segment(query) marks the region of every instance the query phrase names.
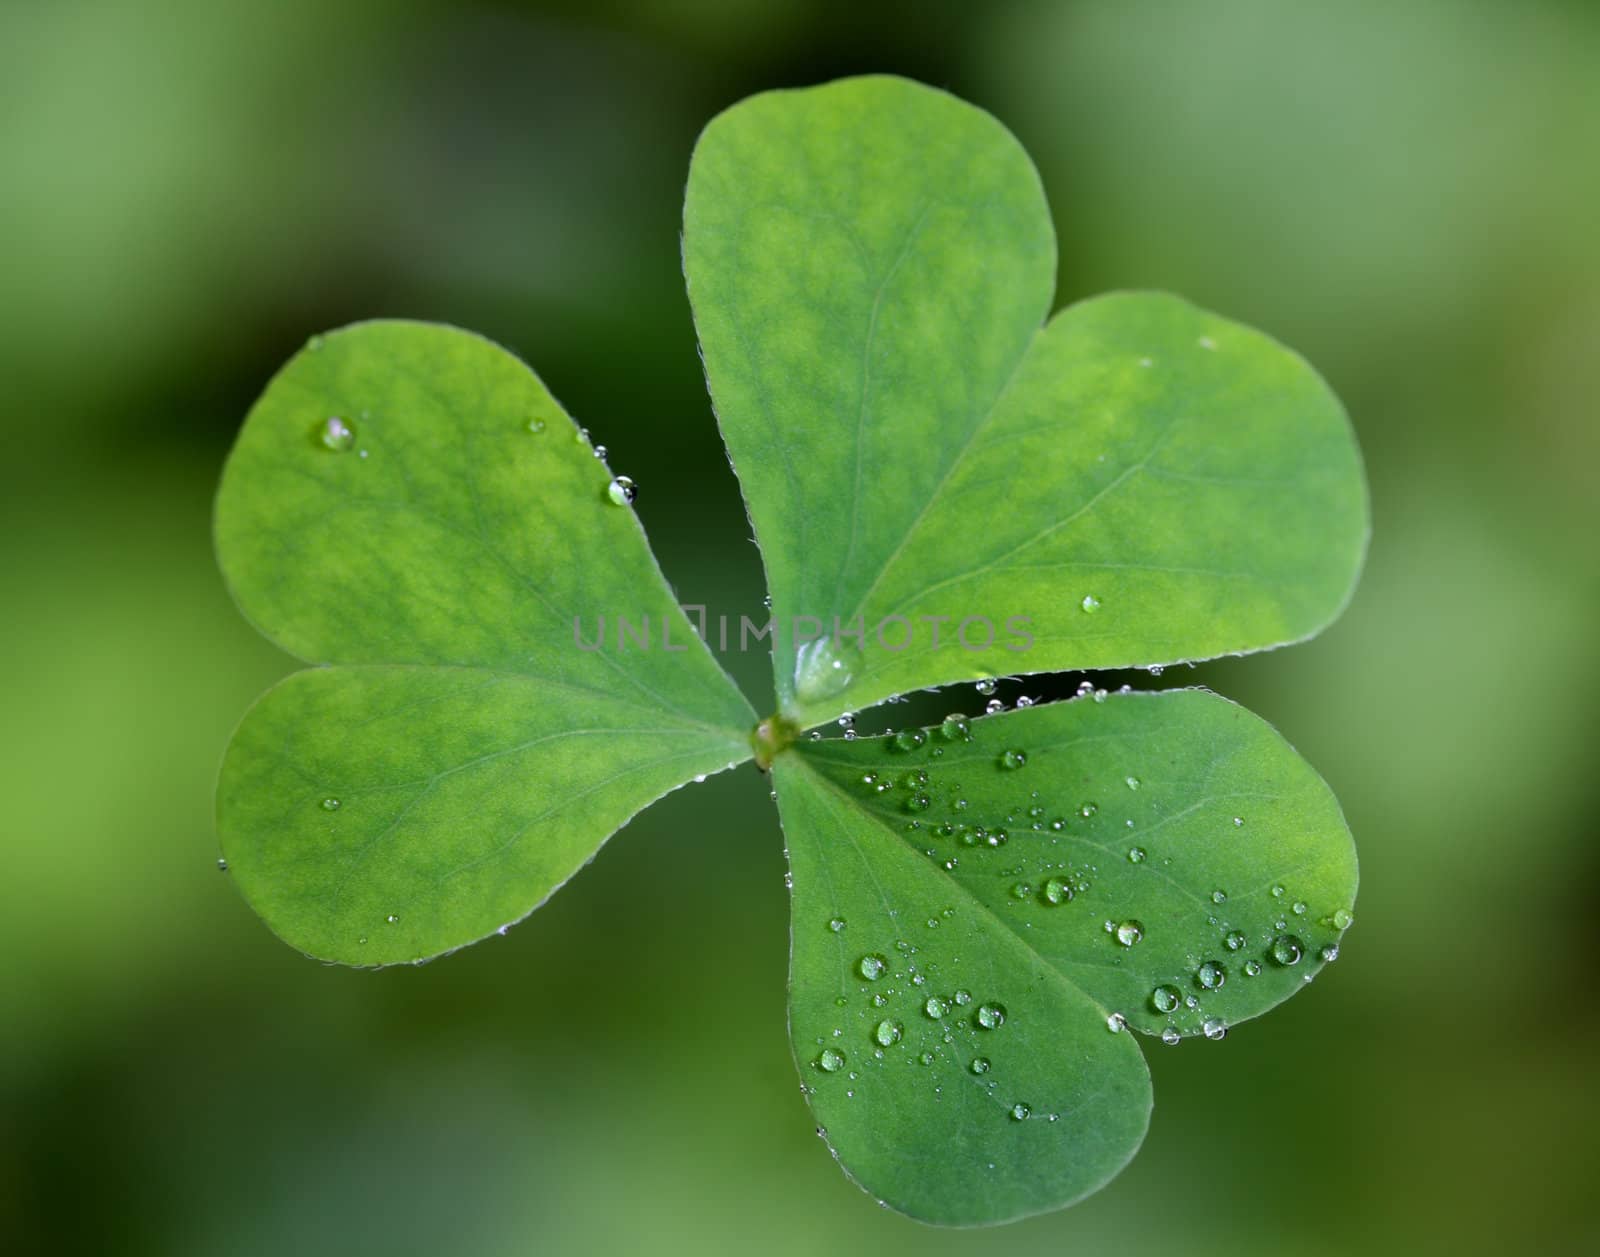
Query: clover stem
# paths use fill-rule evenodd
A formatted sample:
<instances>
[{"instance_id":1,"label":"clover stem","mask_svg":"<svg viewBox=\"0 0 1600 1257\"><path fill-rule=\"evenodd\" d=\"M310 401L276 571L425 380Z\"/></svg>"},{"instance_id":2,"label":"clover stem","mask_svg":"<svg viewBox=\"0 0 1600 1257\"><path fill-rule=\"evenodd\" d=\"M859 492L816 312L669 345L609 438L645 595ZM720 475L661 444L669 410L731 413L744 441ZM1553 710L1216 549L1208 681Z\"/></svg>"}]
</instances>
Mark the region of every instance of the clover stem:
<instances>
[{"instance_id":1,"label":"clover stem","mask_svg":"<svg viewBox=\"0 0 1600 1257\"><path fill-rule=\"evenodd\" d=\"M752 731L751 741L757 766L763 772L768 771L775 757L798 740L801 730L796 723L781 715L775 714L758 723Z\"/></svg>"}]
</instances>

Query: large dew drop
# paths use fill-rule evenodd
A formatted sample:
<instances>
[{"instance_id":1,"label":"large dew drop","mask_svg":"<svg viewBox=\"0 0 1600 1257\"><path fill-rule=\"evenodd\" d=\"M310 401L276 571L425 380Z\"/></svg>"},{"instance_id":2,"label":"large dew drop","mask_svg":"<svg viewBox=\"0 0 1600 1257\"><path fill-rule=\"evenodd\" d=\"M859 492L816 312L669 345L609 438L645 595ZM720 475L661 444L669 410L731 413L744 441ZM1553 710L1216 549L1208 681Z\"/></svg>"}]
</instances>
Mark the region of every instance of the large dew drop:
<instances>
[{"instance_id":1,"label":"large dew drop","mask_svg":"<svg viewBox=\"0 0 1600 1257\"><path fill-rule=\"evenodd\" d=\"M356 438L353 426L339 416L330 416L318 428L318 439L325 448L334 452L346 452L353 448Z\"/></svg>"},{"instance_id":2,"label":"large dew drop","mask_svg":"<svg viewBox=\"0 0 1600 1257\"><path fill-rule=\"evenodd\" d=\"M632 503L637 495L637 489L635 483L628 476L618 475L611 480L606 489L606 497L613 505L624 506Z\"/></svg>"},{"instance_id":3,"label":"large dew drop","mask_svg":"<svg viewBox=\"0 0 1600 1257\"><path fill-rule=\"evenodd\" d=\"M1046 902L1052 906L1058 906L1070 901L1074 896L1074 888L1065 878L1053 877L1045 882L1042 893Z\"/></svg>"},{"instance_id":4,"label":"large dew drop","mask_svg":"<svg viewBox=\"0 0 1600 1257\"><path fill-rule=\"evenodd\" d=\"M967 741L971 739L971 730L969 721L965 716L959 713L953 713L946 716L940 727L941 735L948 741Z\"/></svg>"},{"instance_id":5,"label":"large dew drop","mask_svg":"<svg viewBox=\"0 0 1600 1257\"><path fill-rule=\"evenodd\" d=\"M1276 964L1285 967L1293 966L1301 960L1303 953L1303 945L1300 939L1293 935L1283 935L1275 939L1270 948L1271 957Z\"/></svg>"},{"instance_id":6,"label":"large dew drop","mask_svg":"<svg viewBox=\"0 0 1600 1257\"><path fill-rule=\"evenodd\" d=\"M853 681L860 664L861 652L851 643L831 638L823 638L801 644L796 653L795 676L795 696L802 703L821 702L842 692Z\"/></svg>"}]
</instances>

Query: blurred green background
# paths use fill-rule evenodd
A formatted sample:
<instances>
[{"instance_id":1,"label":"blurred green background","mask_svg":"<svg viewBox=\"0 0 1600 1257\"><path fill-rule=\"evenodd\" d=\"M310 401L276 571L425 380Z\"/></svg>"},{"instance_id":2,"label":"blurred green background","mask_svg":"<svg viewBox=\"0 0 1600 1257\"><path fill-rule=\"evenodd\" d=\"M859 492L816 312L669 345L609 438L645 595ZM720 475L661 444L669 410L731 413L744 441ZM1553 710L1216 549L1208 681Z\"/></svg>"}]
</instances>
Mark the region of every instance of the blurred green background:
<instances>
[{"instance_id":1,"label":"blurred green background","mask_svg":"<svg viewBox=\"0 0 1600 1257\"><path fill-rule=\"evenodd\" d=\"M1600 6L1583 2L844 3L797 0L589 0L585 3L0 2L0 550L5 863L0 889L0 1249L15 1254L1230 1253L1595 1251L1599 775L1593 765L1600 681ZM1158 1104L1144 1152L1109 1189L1078 1208L995 1232L933 1232L878 1209L842 1177L812 1132L785 1039L786 908L780 838L763 781L749 768L670 798L620 833L572 886L509 936L424 968L359 974L306 961L270 937L215 868L211 783L228 732L255 694L292 667L232 610L212 564L207 515L221 460L254 394L310 332L375 314L457 321L519 351L642 487L638 508L684 600L756 611L760 568L709 413L678 265L680 199L692 141L711 113L752 91L868 70L894 70L952 89L1005 119L1039 161L1061 234L1061 301L1120 286L1162 286L1272 332L1309 355L1348 402L1371 468L1376 532L1365 582L1344 620L1311 645L1164 677L1213 685L1275 721L1340 793L1361 848L1363 887L1344 959L1301 998L1215 1044L1150 1049ZM765 710L764 658L751 655L739 676ZM1025 692L1070 693L1069 677Z\"/></svg>"}]
</instances>

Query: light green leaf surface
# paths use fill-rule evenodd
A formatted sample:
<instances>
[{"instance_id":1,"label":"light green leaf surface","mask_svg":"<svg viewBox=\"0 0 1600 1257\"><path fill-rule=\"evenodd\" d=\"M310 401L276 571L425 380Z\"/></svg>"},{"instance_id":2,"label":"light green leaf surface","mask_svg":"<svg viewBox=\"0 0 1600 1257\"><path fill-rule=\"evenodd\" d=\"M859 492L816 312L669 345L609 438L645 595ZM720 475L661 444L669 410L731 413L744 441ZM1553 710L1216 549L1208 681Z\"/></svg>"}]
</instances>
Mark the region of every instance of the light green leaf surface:
<instances>
[{"instance_id":1,"label":"light green leaf surface","mask_svg":"<svg viewBox=\"0 0 1600 1257\"><path fill-rule=\"evenodd\" d=\"M800 728L915 687L995 674L1163 663L1278 645L1313 633L1338 612L1360 567L1368 517L1359 460L1339 403L1305 362L1261 335L1162 294L1119 294L1075 305L1050 320L1055 242L1036 172L1014 138L984 112L903 79L869 78L753 97L714 120L695 149L685 209L684 263L714 401L762 548L773 600L778 714L753 734L776 784L793 877L791 1032L812 1109L846 1171L890 1206L931 1223L993 1223L1068 1204L1106 1183L1136 1151L1150 1118L1150 1079L1134 1033L1214 1037L1290 996L1335 956L1357 889L1354 850L1336 803L1317 775L1260 719L1203 691L1098 696L878 740L796 742ZM528 368L483 339L441 326L381 321L317 338L276 376L248 419L224 475L215 517L218 558L239 606L265 634L311 664L258 701L228 747L217 795L222 847L242 892L273 930L312 956L367 965L423 960L486 936L535 909L640 808L689 779L748 759L755 716L678 608L610 471ZM793 619L864 631L864 637L802 646Z\"/></svg>"},{"instance_id":2,"label":"light green leaf surface","mask_svg":"<svg viewBox=\"0 0 1600 1257\"><path fill-rule=\"evenodd\" d=\"M1331 620L1346 601L1364 552L1368 511L1358 454L1340 403L1305 361L1263 335L1162 294L1116 294L1070 307L1049 321L1056 256L1048 212L1034 168L1014 138L984 112L921 85L881 76L756 96L713 120L694 151L685 210L685 270L714 403L764 556L776 616L865 629L824 657L783 637L774 653L779 706L803 726L913 688L986 675L1156 664L1266 648L1309 636Z\"/></svg>"},{"instance_id":3,"label":"light green leaf surface","mask_svg":"<svg viewBox=\"0 0 1600 1257\"><path fill-rule=\"evenodd\" d=\"M1079 699L887 739L802 743L775 766L793 879L792 1038L812 1106L840 1162L866 1189L896 1208L932 1222L984 1224L1060 1206L1106 1182L1138 1148L1150 1110L1149 1079L1130 1032L1215 1035L1293 995L1333 957L1353 907L1357 875L1353 845L1331 791L1274 730L1239 706L1194 690ZM982 1008L1004 1007L1005 1024L985 1029Z\"/></svg>"},{"instance_id":4,"label":"light green leaf surface","mask_svg":"<svg viewBox=\"0 0 1600 1257\"><path fill-rule=\"evenodd\" d=\"M746 758L753 713L692 631L655 564L633 510L609 500L610 473L533 373L505 351L467 332L419 323L366 323L317 339L283 368L252 411L225 471L215 513L218 556L238 604L268 636L309 662L352 665L297 675L273 691L247 716L224 763L217 804L224 852L246 898L285 940L316 956L361 964L420 959L465 944L527 913L578 868L631 815L676 784ZM618 617L651 625L648 651L633 632L618 646ZM603 649L579 649L574 617L588 646L606 622Z\"/></svg>"}]
</instances>

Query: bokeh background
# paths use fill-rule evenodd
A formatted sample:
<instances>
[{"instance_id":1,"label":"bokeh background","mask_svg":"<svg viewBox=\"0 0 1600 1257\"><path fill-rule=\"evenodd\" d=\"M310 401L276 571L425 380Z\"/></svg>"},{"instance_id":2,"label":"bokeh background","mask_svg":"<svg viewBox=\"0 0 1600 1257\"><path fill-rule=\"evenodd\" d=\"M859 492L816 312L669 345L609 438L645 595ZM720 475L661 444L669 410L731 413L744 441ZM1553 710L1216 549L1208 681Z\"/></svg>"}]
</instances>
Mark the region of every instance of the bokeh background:
<instances>
[{"instance_id":1,"label":"bokeh background","mask_svg":"<svg viewBox=\"0 0 1600 1257\"><path fill-rule=\"evenodd\" d=\"M1582 0L881 3L731 0L434 3L0 0L0 832L0 1250L20 1254L1054 1254L1596 1251L1600 775L1594 767L1600 678L1600 7ZM1210 684L1273 719L1333 783L1359 840L1364 881L1344 959L1299 999L1215 1043L1151 1049L1158 1107L1144 1152L1111 1188L1077 1208L994 1232L934 1232L878 1209L837 1172L804 1110L785 1036L786 908L780 838L764 782L749 768L671 797L615 837L588 871L511 935L424 968L365 974L314 964L273 940L216 870L210 791L224 740L252 697L292 666L234 613L212 564L207 515L221 460L254 394L310 332L378 314L456 321L517 349L642 487L638 509L684 600L756 611L761 573L705 399L677 257L682 184L697 128L744 93L868 70L898 71L952 89L1004 118L1040 163L1061 238L1061 301L1120 286L1164 286L1275 333L1317 362L1350 406L1371 469L1376 533L1364 585L1344 619L1313 644L1162 679ZM738 669L761 707L763 658ZM1069 677L1003 692L1070 693Z\"/></svg>"}]
</instances>

